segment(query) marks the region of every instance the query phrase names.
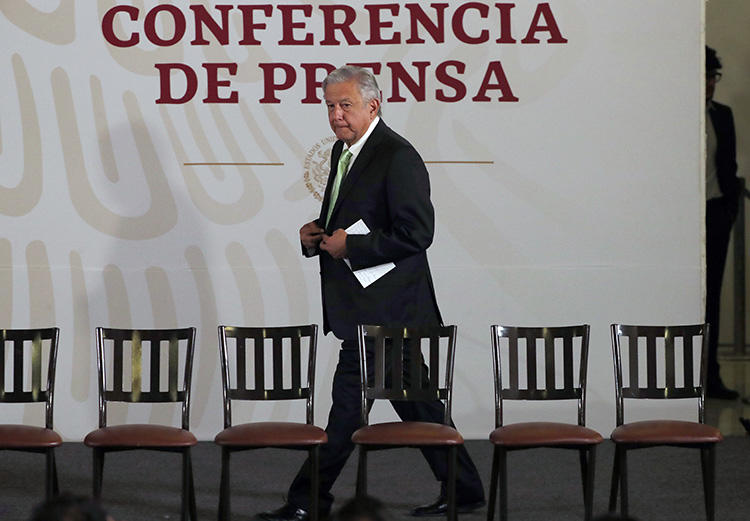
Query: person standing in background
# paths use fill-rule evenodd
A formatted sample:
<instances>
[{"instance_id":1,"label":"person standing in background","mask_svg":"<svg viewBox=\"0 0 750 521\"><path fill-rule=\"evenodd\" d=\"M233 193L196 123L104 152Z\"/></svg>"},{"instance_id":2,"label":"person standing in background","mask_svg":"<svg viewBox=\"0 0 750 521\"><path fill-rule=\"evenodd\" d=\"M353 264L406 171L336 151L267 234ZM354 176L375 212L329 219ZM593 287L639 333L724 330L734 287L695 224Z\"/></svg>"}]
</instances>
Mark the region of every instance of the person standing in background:
<instances>
[{"instance_id":1,"label":"person standing in background","mask_svg":"<svg viewBox=\"0 0 750 521\"><path fill-rule=\"evenodd\" d=\"M710 324L706 384L708 397L713 398L731 400L738 398L738 392L725 386L720 376L720 369L718 361L718 346L721 288L731 230L737 214L740 191L740 184L737 175L735 128L731 108L713 100L716 84L721 78L722 65L715 50L707 46L705 63L706 77L706 274L707 278L705 321Z\"/></svg>"}]
</instances>

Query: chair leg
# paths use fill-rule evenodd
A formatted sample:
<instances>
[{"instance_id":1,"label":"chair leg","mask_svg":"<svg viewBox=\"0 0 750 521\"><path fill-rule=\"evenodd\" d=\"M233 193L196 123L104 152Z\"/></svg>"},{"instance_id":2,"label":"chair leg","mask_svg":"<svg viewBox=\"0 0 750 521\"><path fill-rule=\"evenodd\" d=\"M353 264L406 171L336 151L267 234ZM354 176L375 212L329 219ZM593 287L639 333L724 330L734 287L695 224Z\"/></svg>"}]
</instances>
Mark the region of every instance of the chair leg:
<instances>
[{"instance_id":1,"label":"chair leg","mask_svg":"<svg viewBox=\"0 0 750 521\"><path fill-rule=\"evenodd\" d=\"M53 484L53 495L59 495L59 488L58 475L56 461L56 456L53 450L52 459Z\"/></svg>"},{"instance_id":2,"label":"chair leg","mask_svg":"<svg viewBox=\"0 0 750 521\"><path fill-rule=\"evenodd\" d=\"M610 492L609 505L608 509L610 513L614 513L616 511L618 491L619 485L619 477L620 455L619 450L616 445L615 450L614 462L611 479L611 485Z\"/></svg>"},{"instance_id":3,"label":"chair leg","mask_svg":"<svg viewBox=\"0 0 750 521\"><path fill-rule=\"evenodd\" d=\"M579 455L581 464L584 499L584 520L588 521L592 518L593 502L595 467L595 462L596 446L592 445L584 449L579 449Z\"/></svg>"},{"instance_id":4,"label":"chair leg","mask_svg":"<svg viewBox=\"0 0 750 521\"><path fill-rule=\"evenodd\" d=\"M487 516L487 521L494 521L495 510L497 499L498 476L499 456L499 450L496 445L493 450L493 455L490 486Z\"/></svg>"},{"instance_id":5,"label":"chair leg","mask_svg":"<svg viewBox=\"0 0 750 521\"><path fill-rule=\"evenodd\" d=\"M587 481L587 456L586 449L582 448L578 448L579 456L579 460L581 473L582 493L583 491L584 501L586 497Z\"/></svg>"},{"instance_id":6,"label":"chair leg","mask_svg":"<svg viewBox=\"0 0 750 521\"><path fill-rule=\"evenodd\" d=\"M620 486L620 494L621 506L620 511L623 516L627 516L629 507L628 502L627 475L627 453L625 448L617 447L621 451L620 462L620 470L619 474Z\"/></svg>"},{"instance_id":7,"label":"chair leg","mask_svg":"<svg viewBox=\"0 0 750 521\"><path fill-rule=\"evenodd\" d=\"M221 463L220 486L219 500L218 517L218 521L229 521L230 503L230 485L229 481L230 469L230 450L226 447L222 447L221 452Z\"/></svg>"},{"instance_id":8,"label":"chair leg","mask_svg":"<svg viewBox=\"0 0 750 521\"><path fill-rule=\"evenodd\" d=\"M94 498L99 499L101 498L103 475L103 470L105 455L104 450L99 448L93 448L93 494Z\"/></svg>"},{"instance_id":9,"label":"chair leg","mask_svg":"<svg viewBox=\"0 0 750 521\"><path fill-rule=\"evenodd\" d=\"M55 471L55 463L54 448L49 448L45 450L46 462L45 487L46 498L51 499L56 493L55 487L56 483L54 471Z\"/></svg>"},{"instance_id":10,"label":"chair leg","mask_svg":"<svg viewBox=\"0 0 750 521\"><path fill-rule=\"evenodd\" d=\"M309 451L309 457L311 464L310 472L311 486L310 517L311 521L318 521L319 515L319 452L320 446L315 444Z\"/></svg>"},{"instance_id":11,"label":"chair leg","mask_svg":"<svg viewBox=\"0 0 750 521\"><path fill-rule=\"evenodd\" d=\"M190 449L189 447L182 451L183 458L182 473L182 494L181 521L196 521L196 509L192 471L192 465Z\"/></svg>"},{"instance_id":12,"label":"chair leg","mask_svg":"<svg viewBox=\"0 0 750 521\"><path fill-rule=\"evenodd\" d=\"M449 448L448 460L448 473L447 496L447 502L448 508L447 517L448 521L457 521L456 481L456 477L457 457L458 447L454 445Z\"/></svg>"},{"instance_id":13,"label":"chair leg","mask_svg":"<svg viewBox=\"0 0 750 521\"><path fill-rule=\"evenodd\" d=\"M189 477L189 502L191 521L197 521L197 509L195 491L194 477L192 464L192 460L191 449L188 449Z\"/></svg>"},{"instance_id":14,"label":"chair leg","mask_svg":"<svg viewBox=\"0 0 750 521\"><path fill-rule=\"evenodd\" d=\"M704 497L707 521L714 521L714 505L715 477L715 447L713 444L709 446L701 448L701 462L703 478Z\"/></svg>"},{"instance_id":15,"label":"chair leg","mask_svg":"<svg viewBox=\"0 0 750 521\"><path fill-rule=\"evenodd\" d=\"M507 477L507 452L505 448L499 450L499 473L500 511L500 521L507 521L508 517L508 508Z\"/></svg>"},{"instance_id":16,"label":"chair leg","mask_svg":"<svg viewBox=\"0 0 750 521\"><path fill-rule=\"evenodd\" d=\"M356 493L356 497L361 498L367 495L367 451L363 445L359 445L359 457L357 474Z\"/></svg>"}]
</instances>

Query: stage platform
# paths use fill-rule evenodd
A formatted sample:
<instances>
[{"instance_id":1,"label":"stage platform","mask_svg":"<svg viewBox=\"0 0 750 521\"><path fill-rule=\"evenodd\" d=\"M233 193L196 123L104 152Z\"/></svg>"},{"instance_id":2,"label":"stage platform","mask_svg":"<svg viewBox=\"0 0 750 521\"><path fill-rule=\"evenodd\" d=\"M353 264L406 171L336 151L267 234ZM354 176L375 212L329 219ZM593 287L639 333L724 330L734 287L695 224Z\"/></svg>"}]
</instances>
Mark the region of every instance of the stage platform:
<instances>
[{"instance_id":1,"label":"stage platform","mask_svg":"<svg viewBox=\"0 0 750 521\"><path fill-rule=\"evenodd\" d=\"M700 521L705 519L698 450L656 448L631 453L629 459L631 513L643 521ZM179 519L180 499L180 457L176 454L136 451L108 454L104 474L103 503L117 521L147 521ZM562 521L583 519L583 505L577 452L542 449L512 453L509 457L509 514L512 521ZM286 489L304 456L301 452L268 449L235 454L232 460L232 521L250 521L256 512L277 507L283 502ZM417 450L400 449L371 454L369 492L385 502L395 521L414 520L407 514L412 506L432 500L439 489ZM750 482L750 436L731 436L717 447L716 519L723 521L747 521L750 503L747 487ZM43 456L4 451L0 455L0 519L4 521L25 521L32 507L43 495ZM219 485L220 450L210 442L201 442L194 450L193 457L199 520L216 520ZM61 489L78 494L91 494L91 451L80 443L66 443L58 451L58 466ZM614 445L606 440L597 453L595 503L595 514L606 512ZM473 440L466 443L488 488L492 448L488 441ZM354 494L356 458L351 458L333 491L336 496L335 508ZM478 521L486 519L486 508L460 517L467 521Z\"/></svg>"}]
</instances>

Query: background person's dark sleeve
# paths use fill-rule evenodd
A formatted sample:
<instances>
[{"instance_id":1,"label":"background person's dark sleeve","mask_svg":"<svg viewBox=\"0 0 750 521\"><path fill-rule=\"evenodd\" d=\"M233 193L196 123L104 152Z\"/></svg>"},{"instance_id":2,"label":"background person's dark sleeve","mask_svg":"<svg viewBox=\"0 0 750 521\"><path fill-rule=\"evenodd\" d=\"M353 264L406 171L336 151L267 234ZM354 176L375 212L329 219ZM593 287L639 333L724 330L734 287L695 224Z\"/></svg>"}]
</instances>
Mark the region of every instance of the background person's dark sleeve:
<instances>
[{"instance_id":1,"label":"background person's dark sleeve","mask_svg":"<svg viewBox=\"0 0 750 521\"><path fill-rule=\"evenodd\" d=\"M736 143L735 128L731 109L723 104L716 107L715 124L715 128L717 135L717 146L716 157L717 175L720 188L723 195L730 198L737 198L739 190L739 180L736 175L738 168L736 160Z\"/></svg>"}]
</instances>

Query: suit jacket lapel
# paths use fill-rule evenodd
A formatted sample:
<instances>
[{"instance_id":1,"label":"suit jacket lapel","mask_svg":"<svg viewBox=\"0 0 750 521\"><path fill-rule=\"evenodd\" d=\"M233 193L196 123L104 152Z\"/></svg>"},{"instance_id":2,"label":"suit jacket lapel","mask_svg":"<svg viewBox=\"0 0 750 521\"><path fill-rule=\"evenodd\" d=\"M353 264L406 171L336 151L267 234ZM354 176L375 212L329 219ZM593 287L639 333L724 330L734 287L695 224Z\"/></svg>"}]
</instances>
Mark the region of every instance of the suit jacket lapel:
<instances>
[{"instance_id":1,"label":"suit jacket lapel","mask_svg":"<svg viewBox=\"0 0 750 521\"><path fill-rule=\"evenodd\" d=\"M374 157L377 146L382 139L384 133L387 127L381 119L368 138L349 171L340 187L331 218L334 219L338 209L348 193L357 181ZM338 165L338 157L342 151L339 151L334 164ZM332 171L331 175L335 175L335 170L332 166Z\"/></svg>"}]
</instances>

